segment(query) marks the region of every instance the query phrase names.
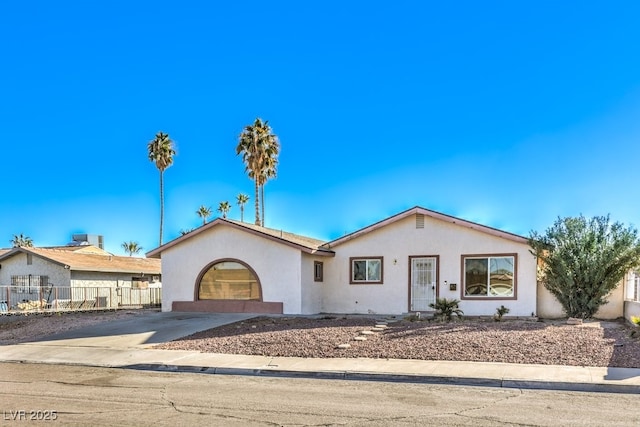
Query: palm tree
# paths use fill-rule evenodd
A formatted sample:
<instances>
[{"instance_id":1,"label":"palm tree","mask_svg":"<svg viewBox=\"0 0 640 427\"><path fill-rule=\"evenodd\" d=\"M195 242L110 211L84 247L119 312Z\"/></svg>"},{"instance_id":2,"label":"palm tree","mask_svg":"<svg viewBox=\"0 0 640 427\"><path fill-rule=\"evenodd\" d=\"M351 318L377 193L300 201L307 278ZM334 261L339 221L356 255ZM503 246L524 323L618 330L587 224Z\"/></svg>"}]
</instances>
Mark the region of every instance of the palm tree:
<instances>
[{"instance_id":1,"label":"palm tree","mask_svg":"<svg viewBox=\"0 0 640 427\"><path fill-rule=\"evenodd\" d=\"M13 245L11 246L15 248L18 247L33 247L33 242L31 238L20 233L19 235L14 235L13 240L12 238L9 242Z\"/></svg>"},{"instance_id":2,"label":"palm tree","mask_svg":"<svg viewBox=\"0 0 640 427\"><path fill-rule=\"evenodd\" d=\"M257 117L252 125L245 126L239 137L239 142L236 148L236 154L242 154L245 169L250 179L254 180L255 186L255 221L256 225L261 225L260 206L260 190L269 179L275 176L275 169L279 152L279 144L277 136L272 131L267 121L263 121Z\"/></svg>"},{"instance_id":3,"label":"palm tree","mask_svg":"<svg viewBox=\"0 0 640 427\"><path fill-rule=\"evenodd\" d=\"M264 186L269 179L276 177L277 173L276 167L278 162L277 159L277 152L280 147L276 147L276 158L272 155L267 155L265 163L265 168L263 172L263 176L261 178L261 183L260 187L261 195L262 226L266 225L264 217L265 213L264 202Z\"/></svg>"},{"instance_id":4,"label":"palm tree","mask_svg":"<svg viewBox=\"0 0 640 427\"><path fill-rule=\"evenodd\" d=\"M193 231L195 229L181 229L180 232L181 236L183 236Z\"/></svg>"},{"instance_id":5,"label":"palm tree","mask_svg":"<svg viewBox=\"0 0 640 427\"><path fill-rule=\"evenodd\" d=\"M220 212L222 214L223 218L226 218L227 214L231 208L231 206L229 202L228 201L224 201L219 203L218 212Z\"/></svg>"},{"instance_id":6,"label":"palm tree","mask_svg":"<svg viewBox=\"0 0 640 427\"><path fill-rule=\"evenodd\" d=\"M205 207L203 204L196 212L199 217L203 219L203 225L207 224L206 223L207 218L211 216L211 208L209 207Z\"/></svg>"},{"instance_id":7,"label":"palm tree","mask_svg":"<svg viewBox=\"0 0 640 427\"><path fill-rule=\"evenodd\" d=\"M241 222L243 222L244 206L248 201L250 198L248 195L241 193L237 195L237 203L240 207L241 215Z\"/></svg>"},{"instance_id":8,"label":"palm tree","mask_svg":"<svg viewBox=\"0 0 640 427\"><path fill-rule=\"evenodd\" d=\"M173 164L173 158L176 153L173 142L170 138L169 135L162 132L158 132L153 140L148 143L148 159L155 164L160 173L160 221L159 244L162 245L163 226L164 216L164 191L163 174L166 169Z\"/></svg>"},{"instance_id":9,"label":"palm tree","mask_svg":"<svg viewBox=\"0 0 640 427\"><path fill-rule=\"evenodd\" d=\"M125 242L127 241L123 242L121 246L127 254L128 253L130 257L134 254L138 254L143 248L138 244L138 242L133 241Z\"/></svg>"}]
</instances>

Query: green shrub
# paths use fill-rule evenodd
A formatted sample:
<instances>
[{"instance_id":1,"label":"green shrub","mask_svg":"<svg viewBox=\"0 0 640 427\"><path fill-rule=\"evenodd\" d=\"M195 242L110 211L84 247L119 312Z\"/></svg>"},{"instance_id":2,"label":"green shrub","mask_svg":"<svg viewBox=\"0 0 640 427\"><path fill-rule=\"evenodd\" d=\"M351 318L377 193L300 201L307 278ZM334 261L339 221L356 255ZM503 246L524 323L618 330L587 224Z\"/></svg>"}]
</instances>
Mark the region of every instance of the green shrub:
<instances>
[{"instance_id":1,"label":"green shrub","mask_svg":"<svg viewBox=\"0 0 640 427\"><path fill-rule=\"evenodd\" d=\"M436 302L428 305L436 310L436 315L442 320L447 321L451 321L454 314L461 319L464 313L459 307L460 300L455 299L449 300L445 298L436 298Z\"/></svg>"},{"instance_id":2,"label":"green shrub","mask_svg":"<svg viewBox=\"0 0 640 427\"><path fill-rule=\"evenodd\" d=\"M413 313L415 314L411 314L405 317L403 319L411 322L420 321L422 320L420 315L418 314L420 313Z\"/></svg>"},{"instance_id":3,"label":"green shrub","mask_svg":"<svg viewBox=\"0 0 640 427\"><path fill-rule=\"evenodd\" d=\"M504 315L508 313L509 313L510 309L502 305L501 306L497 308L496 313L494 316L494 320L499 321L501 321Z\"/></svg>"}]
</instances>

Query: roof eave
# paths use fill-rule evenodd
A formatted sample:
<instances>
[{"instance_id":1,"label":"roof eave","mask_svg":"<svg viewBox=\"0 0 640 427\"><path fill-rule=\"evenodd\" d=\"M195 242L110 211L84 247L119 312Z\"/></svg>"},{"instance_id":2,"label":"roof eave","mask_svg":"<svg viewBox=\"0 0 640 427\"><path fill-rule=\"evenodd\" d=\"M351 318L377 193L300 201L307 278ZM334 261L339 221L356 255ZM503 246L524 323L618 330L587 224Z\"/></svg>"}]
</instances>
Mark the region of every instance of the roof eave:
<instances>
[{"instance_id":1,"label":"roof eave","mask_svg":"<svg viewBox=\"0 0 640 427\"><path fill-rule=\"evenodd\" d=\"M10 251L0 256L0 261L10 258L20 253L30 254L36 256L40 258L61 266L66 266L67 264L56 260L34 251L29 250L29 248L25 247L16 247Z\"/></svg>"},{"instance_id":2,"label":"roof eave","mask_svg":"<svg viewBox=\"0 0 640 427\"><path fill-rule=\"evenodd\" d=\"M320 256L335 256L334 252L328 249L302 245L298 243L250 228L236 223L222 218L217 219L169 242L145 254L149 258L161 258L161 253L165 250L170 248L178 244L183 241L193 237L219 224L224 224L236 229L244 231L254 235L262 237L300 250L303 252Z\"/></svg>"},{"instance_id":3,"label":"roof eave","mask_svg":"<svg viewBox=\"0 0 640 427\"><path fill-rule=\"evenodd\" d=\"M322 245L325 248L331 248L351 240L407 217L418 213L453 224L472 229L502 238L514 241L520 243L528 243L528 239L522 236L470 221L420 207L416 206L380 221Z\"/></svg>"},{"instance_id":4,"label":"roof eave","mask_svg":"<svg viewBox=\"0 0 640 427\"><path fill-rule=\"evenodd\" d=\"M112 269L106 268L84 267L75 267L71 266L70 269L72 271L97 272L104 273L116 273L137 274L141 274L160 275L162 270L148 269Z\"/></svg>"}]
</instances>

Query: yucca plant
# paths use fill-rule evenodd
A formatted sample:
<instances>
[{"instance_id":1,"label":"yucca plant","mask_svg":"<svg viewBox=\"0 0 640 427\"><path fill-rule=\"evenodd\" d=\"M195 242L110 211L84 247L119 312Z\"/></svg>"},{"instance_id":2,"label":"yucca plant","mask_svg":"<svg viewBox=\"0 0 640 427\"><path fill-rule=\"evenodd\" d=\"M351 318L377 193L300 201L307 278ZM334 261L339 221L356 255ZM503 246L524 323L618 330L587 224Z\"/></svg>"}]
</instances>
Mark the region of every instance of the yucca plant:
<instances>
[{"instance_id":1,"label":"yucca plant","mask_svg":"<svg viewBox=\"0 0 640 427\"><path fill-rule=\"evenodd\" d=\"M497 308L496 313L494 316L494 320L499 321L501 321L504 315L508 313L509 313L510 309L502 305L501 306Z\"/></svg>"},{"instance_id":2,"label":"yucca plant","mask_svg":"<svg viewBox=\"0 0 640 427\"><path fill-rule=\"evenodd\" d=\"M454 314L461 319L464 313L459 307L460 300L454 299L449 300L445 298L436 298L436 302L428 305L436 310L436 316L445 321L451 321Z\"/></svg>"}]
</instances>

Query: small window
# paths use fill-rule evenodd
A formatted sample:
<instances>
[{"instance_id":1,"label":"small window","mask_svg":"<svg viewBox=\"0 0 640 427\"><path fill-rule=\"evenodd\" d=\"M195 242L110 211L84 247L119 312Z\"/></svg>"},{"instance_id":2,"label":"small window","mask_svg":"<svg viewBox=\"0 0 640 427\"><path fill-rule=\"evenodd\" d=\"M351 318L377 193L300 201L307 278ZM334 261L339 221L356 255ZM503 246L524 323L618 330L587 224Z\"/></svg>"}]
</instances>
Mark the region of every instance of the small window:
<instances>
[{"instance_id":1,"label":"small window","mask_svg":"<svg viewBox=\"0 0 640 427\"><path fill-rule=\"evenodd\" d=\"M484 256L463 256L463 298L514 298L516 287L516 254L510 255Z\"/></svg>"},{"instance_id":2,"label":"small window","mask_svg":"<svg viewBox=\"0 0 640 427\"><path fill-rule=\"evenodd\" d=\"M383 284L383 257L368 257L366 258L350 258L350 284Z\"/></svg>"},{"instance_id":3,"label":"small window","mask_svg":"<svg viewBox=\"0 0 640 427\"><path fill-rule=\"evenodd\" d=\"M132 277L131 282L131 287L134 288L147 289L149 284L149 278L145 276L141 276L143 277Z\"/></svg>"},{"instance_id":4,"label":"small window","mask_svg":"<svg viewBox=\"0 0 640 427\"><path fill-rule=\"evenodd\" d=\"M317 282L322 282L323 280L323 262L315 261L314 262L314 281Z\"/></svg>"}]
</instances>

